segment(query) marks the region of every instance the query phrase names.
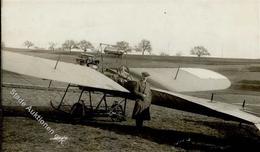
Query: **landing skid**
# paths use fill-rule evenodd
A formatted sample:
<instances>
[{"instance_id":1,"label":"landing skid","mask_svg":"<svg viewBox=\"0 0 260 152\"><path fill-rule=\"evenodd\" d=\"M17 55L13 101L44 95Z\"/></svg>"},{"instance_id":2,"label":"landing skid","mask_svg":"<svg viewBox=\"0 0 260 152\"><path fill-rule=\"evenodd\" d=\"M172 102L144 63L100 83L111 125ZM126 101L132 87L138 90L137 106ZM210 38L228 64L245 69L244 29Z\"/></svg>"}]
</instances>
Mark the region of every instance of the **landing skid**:
<instances>
[{"instance_id":1,"label":"landing skid","mask_svg":"<svg viewBox=\"0 0 260 152\"><path fill-rule=\"evenodd\" d=\"M64 100L68 91L69 87L78 87L81 91L78 100L74 104L82 105L83 109L80 113L84 113L80 116L80 119L88 120L86 119L90 118L92 120L98 117L105 117L109 118L114 122L118 122L125 121L126 119L126 114L127 98L123 96L113 95L113 94L98 90L94 91L96 90L85 87L68 84L68 85L65 91L59 104L56 107L52 100L51 102L50 100L50 104L53 109L58 111L64 114L69 115L72 119L74 116L73 105L66 105L64 104ZM98 101L94 101L94 100L98 100L96 98L93 100L93 99L92 95L98 93L102 95L101 99ZM83 97L82 97L84 93L88 94L88 99L83 99ZM113 102L111 105L111 101ZM85 104L80 104L83 103ZM63 110L66 109L68 110Z\"/></svg>"}]
</instances>

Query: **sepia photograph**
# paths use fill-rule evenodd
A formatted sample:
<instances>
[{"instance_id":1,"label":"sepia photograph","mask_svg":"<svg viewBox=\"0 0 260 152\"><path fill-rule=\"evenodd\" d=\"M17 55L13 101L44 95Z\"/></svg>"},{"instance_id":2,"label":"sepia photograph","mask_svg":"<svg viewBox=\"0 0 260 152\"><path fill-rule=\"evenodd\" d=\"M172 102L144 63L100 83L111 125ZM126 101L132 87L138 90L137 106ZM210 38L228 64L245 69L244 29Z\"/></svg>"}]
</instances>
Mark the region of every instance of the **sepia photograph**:
<instances>
[{"instance_id":1,"label":"sepia photograph","mask_svg":"<svg viewBox=\"0 0 260 152\"><path fill-rule=\"evenodd\" d=\"M0 125L0 151L9 152L152 152L218 151L222 152L231 151L260 151L260 0L1 0L1 80Z\"/></svg>"}]
</instances>

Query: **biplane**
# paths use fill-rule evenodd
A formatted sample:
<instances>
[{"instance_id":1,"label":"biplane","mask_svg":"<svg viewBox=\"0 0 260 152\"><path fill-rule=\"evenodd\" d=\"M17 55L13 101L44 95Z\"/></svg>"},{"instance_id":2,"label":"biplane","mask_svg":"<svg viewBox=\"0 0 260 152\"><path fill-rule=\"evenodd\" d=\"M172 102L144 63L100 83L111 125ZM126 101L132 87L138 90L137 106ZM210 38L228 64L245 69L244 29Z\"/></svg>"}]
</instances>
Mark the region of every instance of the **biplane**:
<instances>
[{"instance_id":1,"label":"biplane","mask_svg":"<svg viewBox=\"0 0 260 152\"><path fill-rule=\"evenodd\" d=\"M78 100L74 102L81 102L83 93L88 93L89 100L88 112L97 115L105 115L121 122L125 116L125 111L127 99L135 99L135 96L131 92L131 88L122 86L100 72L91 68L74 64L25 55L6 51L2 51L2 66L4 70L21 74L50 80L50 84L53 81L59 81L67 83L68 85L59 104L55 105L51 102L52 107L56 110L64 111L63 110L66 106L63 101L69 88L72 87L78 87L80 90L80 94ZM146 71L151 75L148 80L152 86L152 104L181 110L220 118L228 120L234 120L240 122L252 124L260 131L260 118L243 110L242 106L233 105L214 100L214 96L212 95L211 99L205 99L182 94L182 92L191 91L219 90L228 88L231 83L226 77L218 73L209 70L196 68L182 68L130 68L130 72L134 78L140 77L142 71ZM96 105L93 105L92 93L98 93L103 95ZM113 103L108 107L109 97L113 98L117 97L117 99L112 99ZM101 108L102 102L105 106ZM119 97L121 100L117 101Z\"/></svg>"}]
</instances>

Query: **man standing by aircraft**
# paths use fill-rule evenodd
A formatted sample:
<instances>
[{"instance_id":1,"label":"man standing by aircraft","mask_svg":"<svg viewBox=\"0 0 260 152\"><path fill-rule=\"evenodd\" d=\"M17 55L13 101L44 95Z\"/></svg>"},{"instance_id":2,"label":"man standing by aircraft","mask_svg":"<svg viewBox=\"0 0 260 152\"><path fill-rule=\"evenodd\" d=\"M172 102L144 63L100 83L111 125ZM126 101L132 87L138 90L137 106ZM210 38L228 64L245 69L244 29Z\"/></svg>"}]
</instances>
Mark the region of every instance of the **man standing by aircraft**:
<instances>
[{"instance_id":1,"label":"man standing by aircraft","mask_svg":"<svg viewBox=\"0 0 260 152\"><path fill-rule=\"evenodd\" d=\"M140 81L138 81L136 86L135 87L134 92L137 97L133 111L132 118L135 119L136 119L136 125L139 129L140 128L143 126L143 121L146 120L150 120L150 111L149 111L151 103L151 97L152 99L150 85L147 81L148 76L150 76L150 74L146 72L142 72Z\"/></svg>"}]
</instances>

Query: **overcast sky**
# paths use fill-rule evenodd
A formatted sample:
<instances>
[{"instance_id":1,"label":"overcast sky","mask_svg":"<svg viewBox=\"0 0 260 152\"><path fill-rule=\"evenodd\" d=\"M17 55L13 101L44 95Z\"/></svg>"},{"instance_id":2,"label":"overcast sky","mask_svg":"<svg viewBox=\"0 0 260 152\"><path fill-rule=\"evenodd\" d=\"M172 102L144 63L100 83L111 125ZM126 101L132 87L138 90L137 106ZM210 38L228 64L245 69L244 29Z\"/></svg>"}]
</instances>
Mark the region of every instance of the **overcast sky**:
<instances>
[{"instance_id":1,"label":"overcast sky","mask_svg":"<svg viewBox=\"0 0 260 152\"><path fill-rule=\"evenodd\" d=\"M54 41L60 44L67 39L72 39L78 41L84 39L89 41L98 46L100 42L113 44L122 40L127 41L133 46L137 44L143 38L150 40L153 48L153 53L158 54L162 52L173 55L180 51L185 55L188 55L192 47L198 45L203 45L209 50L212 56L223 57L252 58L260 58L260 0L3 0L2 11L2 38L6 46L21 47L25 40L30 40L40 47L47 47L49 41Z\"/></svg>"}]
</instances>

